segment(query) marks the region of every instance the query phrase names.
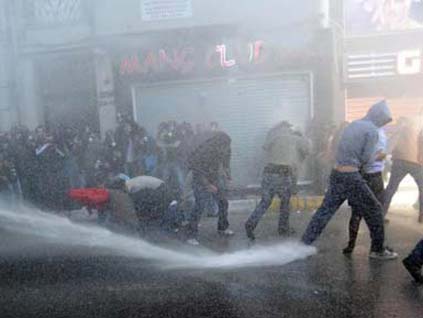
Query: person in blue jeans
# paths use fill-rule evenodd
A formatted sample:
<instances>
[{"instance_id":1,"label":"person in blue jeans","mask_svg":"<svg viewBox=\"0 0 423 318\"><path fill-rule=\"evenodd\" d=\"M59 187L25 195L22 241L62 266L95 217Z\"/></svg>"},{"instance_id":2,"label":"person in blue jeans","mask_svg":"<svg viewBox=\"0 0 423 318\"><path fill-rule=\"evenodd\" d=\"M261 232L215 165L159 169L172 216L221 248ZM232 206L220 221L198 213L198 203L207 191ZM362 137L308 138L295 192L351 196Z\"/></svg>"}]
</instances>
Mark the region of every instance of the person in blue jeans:
<instances>
[{"instance_id":1,"label":"person in blue jeans","mask_svg":"<svg viewBox=\"0 0 423 318\"><path fill-rule=\"evenodd\" d=\"M231 236L235 233L229 229L228 212L229 203L227 197L227 192L219 181L221 168L225 172L226 178L230 179L231 140L231 139L225 132L209 132L198 136L195 149L190 156L188 164L193 176L192 186L195 200L194 207L189 217L188 234L187 243L191 245L199 245L198 236L198 227L201 216L207 205L210 199L211 194L218 204L218 225L217 229L219 234L225 236Z\"/></svg>"},{"instance_id":2,"label":"person in blue jeans","mask_svg":"<svg viewBox=\"0 0 423 318\"><path fill-rule=\"evenodd\" d=\"M363 119L355 121L345 128L338 145L336 157L336 165L331 174L328 188L322 204L312 218L302 238L303 243L310 245L319 237L328 223L343 203L347 200L353 205L357 206L369 229L372 243L369 257L373 259L388 260L397 258L398 254L384 247L384 233L383 210L381 205L360 173L360 169L370 161L375 152L379 138L378 129L392 121L391 114L386 101L381 101L371 107L367 115Z\"/></svg>"},{"instance_id":3,"label":"person in blue jeans","mask_svg":"<svg viewBox=\"0 0 423 318\"><path fill-rule=\"evenodd\" d=\"M363 177L381 205L384 203L384 191L383 171L385 167L385 162L387 147L387 139L383 128L379 128L379 138L376 150L370 162L363 167L361 173ZM361 212L360 210L361 206L350 202L351 208L351 216L349 226L349 239L348 246L343 251L344 254L351 254L355 247L359 229L362 218Z\"/></svg>"},{"instance_id":4,"label":"person in blue jeans","mask_svg":"<svg viewBox=\"0 0 423 318\"><path fill-rule=\"evenodd\" d=\"M260 202L245 224L245 228L247 236L251 241L255 240L254 231L259 222L270 206L275 195L277 195L281 200L278 230L279 235L289 235L292 231L289 226L290 199L296 185L296 173L298 165L303 162L309 152L308 141L304 138L294 132L290 123L284 121L269 131L264 147L267 162L263 172L262 189L262 197Z\"/></svg>"},{"instance_id":5,"label":"person in blue jeans","mask_svg":"<svg viewBox=\"0 0 423 318\"><path fill-rule=\"evenodd\" d=\"M403 261L403 265L418 284L423 284L423 277L421 271L422 271L423 263L423 238L416 246L409 256L404 259Z\"/></svg>"}]
</instances>

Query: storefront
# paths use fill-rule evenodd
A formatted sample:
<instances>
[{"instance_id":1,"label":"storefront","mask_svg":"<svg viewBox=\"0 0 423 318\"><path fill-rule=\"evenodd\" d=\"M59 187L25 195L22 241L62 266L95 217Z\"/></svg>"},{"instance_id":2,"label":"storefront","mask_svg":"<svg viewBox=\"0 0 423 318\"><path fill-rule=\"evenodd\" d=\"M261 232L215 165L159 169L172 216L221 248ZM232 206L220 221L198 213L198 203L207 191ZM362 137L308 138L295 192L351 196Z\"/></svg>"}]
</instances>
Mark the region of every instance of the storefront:
<instances>
[{"instance_id":1,"label":"storefront","mask_svg":"<svg viewBox=\"0 0 423 318\"><path fill-rule=\"evenodd\" d=\"M48 126L53 127L57 125L82 129L86 126L98 131L99 127L96 101L95 88L94 57L91 51L81 52L73 52L52 53L40 56L34 56L33 61L35 69L35 78L38 94L39 106L44 118L43 122Z\"/></svg>"},{"instance_id":2,"label":"storefront","mask_svg":"<svg viewBox=\"0 0 423 318\"><path fill-rule=\"evenodd\" d=\"M372 104L382 99L386 99L389 104L395 121L402 116L411 117L423 114L423 45L421 50L417 46L416 48L401 50L397 52L392 51L388 52L373 52L370 54L349 54L347 64L347 84L346 119L351 121L364 116L367 111Z\"/></svg>"},{"instance_id":3,"label":"storefront","mask_svg":"<svg viewBox=\"0 0 423 318\"><path fill-rule=\"evenodd\" d=\"M273 40L249 36L220 37L210 33L206 36L199 34L186 36L181 34L169 35L162 41L137 40L141 45L118 51L112 51L115 74L115 92L117 108L121 110L129 105L135 120L154 136L160 122L170 120L190 122L195 128L198 124L207 125L211 122L217 122L220 128L229 133L233 140L233 155L232 166L234 181L239 184L255 184L260 179L262 147L267 131L277 123L284 120L291 122L299 131L304 132L314 115L316 108L314 78L316 74L316 65L322 66L319 50L311 49L313 35L308 35L291 47ZM328 88L329 83L320 83Z\"/></svg>"},{"instance_id":4,"label":"storefront","mask_svg":"<svg viewBox=\"0 0 423 318\"><path fill-rule=\"evenodd\" d=\"M395 120L402 116L416 116L423 113L423 40L423 2L419 0L401 1L381 1L377 2L346 0L345 22L347 38L345 42L345 52L344 83L346 83L347 96L346 101L346 119L350 121L362 117L373 103L381 99L387 99Z\"/></svg>"}]
</instances>

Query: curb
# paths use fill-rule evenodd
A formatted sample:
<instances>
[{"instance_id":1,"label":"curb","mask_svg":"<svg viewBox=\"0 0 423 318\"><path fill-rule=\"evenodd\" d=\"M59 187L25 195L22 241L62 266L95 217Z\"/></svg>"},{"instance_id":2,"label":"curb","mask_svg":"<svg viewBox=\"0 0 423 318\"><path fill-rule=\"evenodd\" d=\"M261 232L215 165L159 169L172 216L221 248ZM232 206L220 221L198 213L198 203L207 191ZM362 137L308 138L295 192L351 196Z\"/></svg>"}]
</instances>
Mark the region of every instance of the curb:
<instances>
[{"instance_id":1,"label":"curb","mask_svg":"<svg viewBox=\"0 0 423 318\"><path fill-rule=\"evenodd\" d=\"M294 211L313 212L318 208L319 208L323 201L323 196L293 196L291 199L290 204L291 212ZM279 213L280 202L281 202L279 198L275 198L272 203L272 204L269 209L270 212L275 213Z\"/></svg>"}]
</instances>

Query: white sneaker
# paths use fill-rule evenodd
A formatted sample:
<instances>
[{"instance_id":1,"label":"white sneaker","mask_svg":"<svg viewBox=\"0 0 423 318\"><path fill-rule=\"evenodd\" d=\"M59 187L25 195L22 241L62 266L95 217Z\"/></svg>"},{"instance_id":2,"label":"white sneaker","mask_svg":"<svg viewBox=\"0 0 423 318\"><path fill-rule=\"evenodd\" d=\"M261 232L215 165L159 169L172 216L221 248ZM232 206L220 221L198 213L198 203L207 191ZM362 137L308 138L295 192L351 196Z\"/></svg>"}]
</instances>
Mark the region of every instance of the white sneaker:
<instances>
[{"instance_id":1,"label":"white sneaker","mask_svg":"<svg viewBox=\"0 0 423 318\"><path fill-rule=\"evenodd\" d=\"M194 246L199 246L200 244L198 240L196 239L189 239L185 242L189 245Z\"/></svg>"},{"instance_id":2,"label":"white sneaker","mask_svg":"<svg viewBox=\"0 0 423 318\"><path fill-rule=\"evenodd\" d=\"M229 229L227 229L223 231L218 231L219 234L223 236L229 236L227 237L234 236L235 233L233 233L235 232Z\"/></svg>"},{"instance_id":3,"label":"white sneaker","mask_svg":"<svg viewBox=\"0 0 423 318\"><path fill-rule=\"evenodd\" d=\"M382 260L393 260L398 258L398 253L397 253L386 248L381 252L372 252L369 254L369 258L373 259Z\"/></svg>"}]
</instances>

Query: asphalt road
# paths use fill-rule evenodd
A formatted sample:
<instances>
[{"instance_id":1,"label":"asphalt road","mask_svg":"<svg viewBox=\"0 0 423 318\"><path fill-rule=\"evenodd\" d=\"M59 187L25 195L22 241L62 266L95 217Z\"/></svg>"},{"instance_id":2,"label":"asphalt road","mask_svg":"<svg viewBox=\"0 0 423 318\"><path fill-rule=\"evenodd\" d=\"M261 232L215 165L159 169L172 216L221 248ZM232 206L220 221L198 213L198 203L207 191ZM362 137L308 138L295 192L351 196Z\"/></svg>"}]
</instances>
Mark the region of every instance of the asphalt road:
<instances>
[{"instance_id":1,"label":"asphalt road","mask_svg":"<svg viewBox=\"0 0 423 318\"><path fill-rule=\"evenodd\" d=\"M338 213L317 243L319 253L312 257L282 266L255 268L203 270L160 270L149 260L104 255L101 251L86 247L67 247L59 244L39 242L33 238L1 231L0 253L0 317L123 317L219 317L367 317L384 318L389 317L414 318L423 317L423 288L416 287L402 267L400 260L382 263L368 260L369 239L366 225L362 226L356 250L352 257L344 257L341 252L346 242L346 233L349 211L345 208ZM423 226L416 223L417 213L409 209L391 211L387 234L389 244L404 257L423 235ZM242 225L250 212L246 209L231 213L231 224L237 235L229 240L219 238L215 232L216 219L206 218L202 221L201 238L204 245L218 251L232 251L247 246ZM262 243L282 240L276 234L276 215L267 215L257 230L257 240ZM292 224L300 237L311 214L293 212Z\"/></svg>"}]
</instances>

